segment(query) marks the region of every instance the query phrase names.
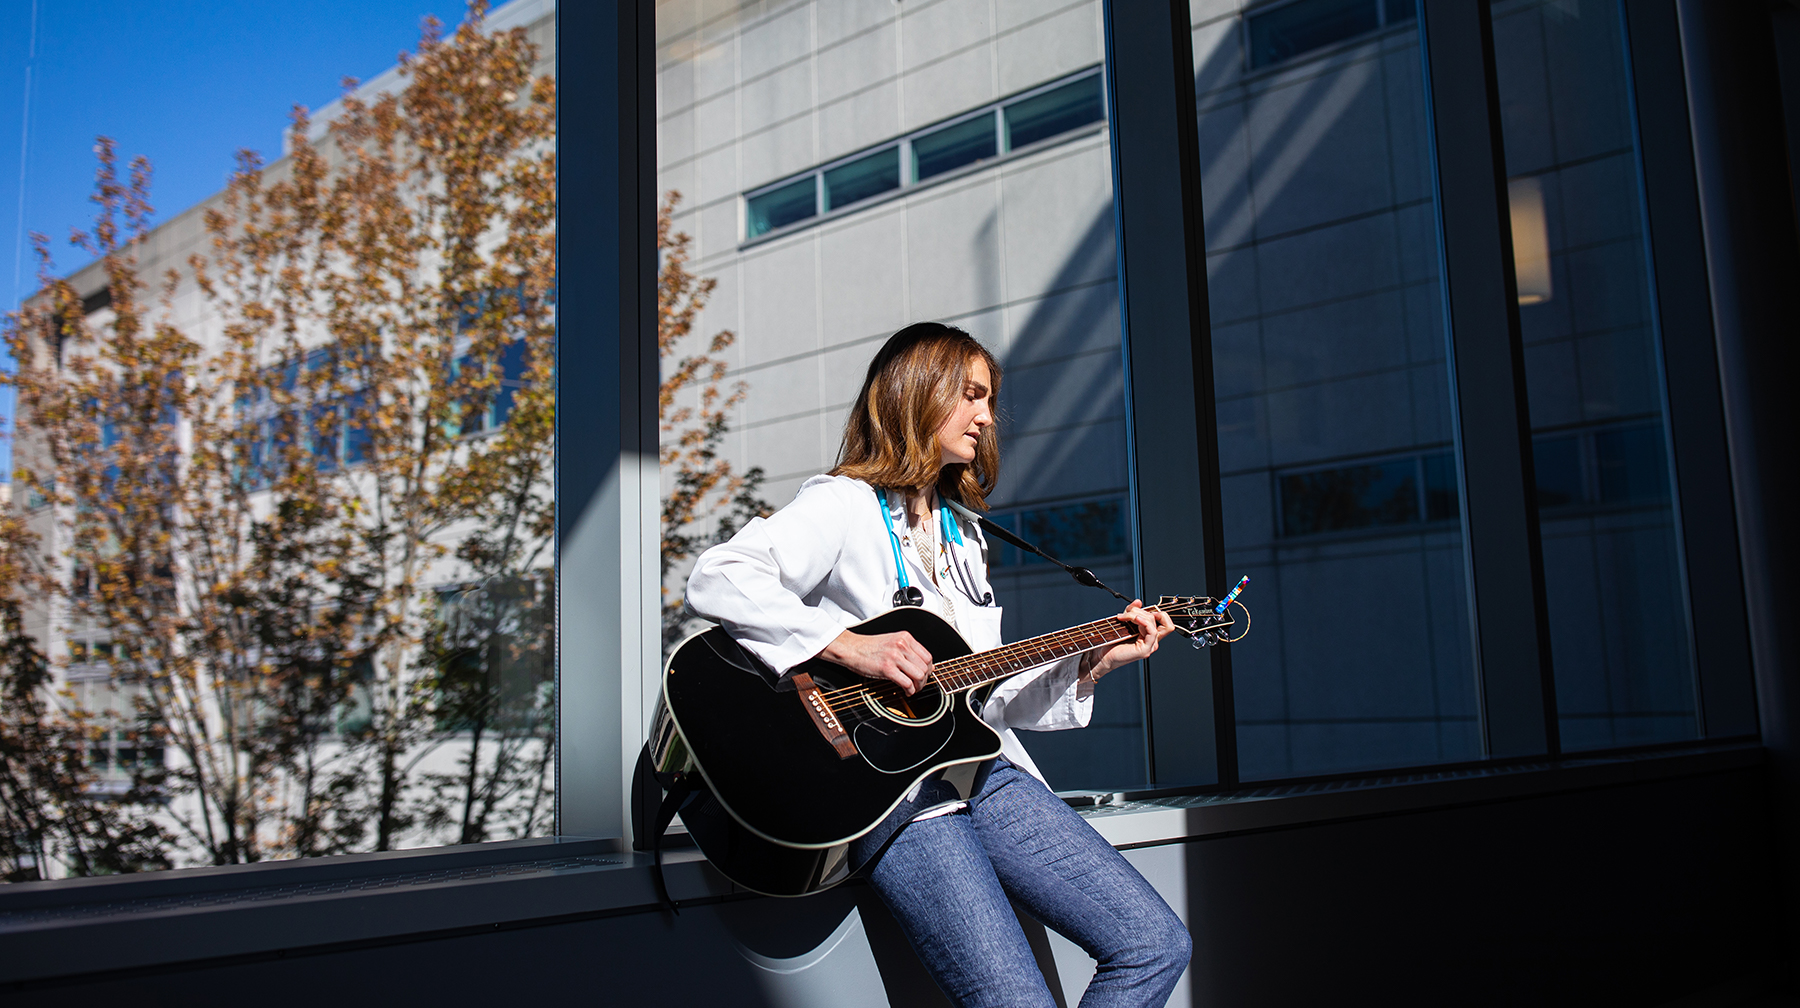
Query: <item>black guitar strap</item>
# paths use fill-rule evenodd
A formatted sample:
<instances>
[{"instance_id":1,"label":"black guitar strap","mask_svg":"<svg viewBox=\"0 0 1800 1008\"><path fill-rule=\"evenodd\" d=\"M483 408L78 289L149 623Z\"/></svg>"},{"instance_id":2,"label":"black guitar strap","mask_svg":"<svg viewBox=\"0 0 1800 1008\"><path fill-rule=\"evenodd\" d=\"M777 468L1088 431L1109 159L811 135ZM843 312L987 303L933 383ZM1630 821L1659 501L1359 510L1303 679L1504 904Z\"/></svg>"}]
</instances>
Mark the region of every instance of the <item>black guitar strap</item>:
<instances>
[{"instance_id":1,"label":"black guitar strap","mask_svg":"<svg viewBox=\"0 0 1800 1008\"><path fill-rule=\"evenodd\" d=\"M650 834L650 844L653 854L652 874L659 899L675 915L679 915L679 904L670 894L663 871L663 837L675 816L691 797L705 789L704 783L698 783L698 774L676 774L658 809Z\"/></svg>"},{"instance_id":2,"label":"black guitar strap","mask_svg":"<svg viewBox=\"0 0 1800 1008\"><path fill-rule=\"evenodd\" d=\"M953 502L949 502L953 510L977 523L985 533L993 536L1017 548L1038 556L1068 572L1077 583L1107 591L1120 600L1129 603L1130 599L1106 585L1088 569L1069 565L1050 555L991 520Z\"/></svg>"},{"instance_id":3,"label":"black guitar strap","mask_svg":"<svg viewBox=\"0 0 1800 1008\"><path fill-rule=\"evenodd\" d=\"M654 771L650 745L646 745L640 752L632 787L632 805L634 849L653 853L652 877L660 903L673 913L679 915L679 905L670 895L663 872L663 839L675 816L696 796L708 791L704 778L698 773L662 772Z\"/></svg>"}]
</instances>

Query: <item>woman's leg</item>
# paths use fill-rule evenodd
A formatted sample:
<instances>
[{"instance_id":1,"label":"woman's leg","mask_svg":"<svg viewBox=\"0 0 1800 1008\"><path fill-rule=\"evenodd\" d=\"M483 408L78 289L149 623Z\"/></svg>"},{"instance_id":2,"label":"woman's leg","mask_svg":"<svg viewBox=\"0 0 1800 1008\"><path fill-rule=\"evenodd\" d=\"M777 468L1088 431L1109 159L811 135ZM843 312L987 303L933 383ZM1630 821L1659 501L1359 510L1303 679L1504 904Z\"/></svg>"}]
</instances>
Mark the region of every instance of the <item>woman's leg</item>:
<instances>
[{"instance_id":1,"label":"woman's leg","mask_svg":"<svg viewBox=\"0 0 1800 1008\"><path fill-rule=\"evenodd\" d=\"M1023 932L967 813L960 812L911 823L901 830L867 877L893 914L929 972L956 1006L1054 1008L1055 1004Z\"/></svg>"},{"instance_id":2,"label":"woman's leg","mask_svg":"<svg viewBox=\"0 0 1800 1008\"><path fill-rule=\"evenodd\" d=\"M1187 929L1150 884L1117 851L1039 781L1002 760L994 770L969 816L1004 891L1043 923L1075 942L1097 961L1097 971L1080 1004L1085 1008L1163 1005L1190 961L1192 944Z\"/></svg>"}]
</instances>

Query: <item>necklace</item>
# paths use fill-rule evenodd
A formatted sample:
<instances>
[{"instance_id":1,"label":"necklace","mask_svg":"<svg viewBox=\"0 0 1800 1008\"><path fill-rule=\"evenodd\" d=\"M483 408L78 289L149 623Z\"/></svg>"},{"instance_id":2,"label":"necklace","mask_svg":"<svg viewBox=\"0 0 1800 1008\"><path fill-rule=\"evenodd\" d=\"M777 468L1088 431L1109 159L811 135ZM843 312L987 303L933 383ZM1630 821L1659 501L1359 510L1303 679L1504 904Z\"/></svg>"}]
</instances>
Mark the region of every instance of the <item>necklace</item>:
<instances>
[{"instance_id":1,"label":"necklace","mask_svg":"<svg viewBox=\"0 0 1800 1008\"><path fill-rule=\"evenodd\" d=\"M936 533L929 516L919 521L917 526L911 530L910 534L923 566L931 578L934 585L939 585L936 559L941 550L936 538ZM955 603L947 593L940 592L940 596L943 600L945 614L953 628L960 629L955 613Z\"/></svg>"}]
</instances>

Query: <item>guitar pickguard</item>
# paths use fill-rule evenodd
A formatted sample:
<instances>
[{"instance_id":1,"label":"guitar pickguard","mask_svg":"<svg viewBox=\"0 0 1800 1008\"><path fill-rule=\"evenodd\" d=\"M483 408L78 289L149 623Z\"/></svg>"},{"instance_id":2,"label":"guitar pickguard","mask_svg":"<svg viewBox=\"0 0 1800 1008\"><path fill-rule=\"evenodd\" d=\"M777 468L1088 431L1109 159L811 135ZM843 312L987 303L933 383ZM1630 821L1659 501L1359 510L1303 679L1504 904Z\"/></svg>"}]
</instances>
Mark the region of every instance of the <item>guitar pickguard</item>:
<instances>
[{"instance_id":1,"label":"guitar pickguard","mask_svg":"<svg viewBox=\"0 0 1800 1008\"><path fill-rule=\"evenodd\" d=\"M864 721L853 730L852 737L860 753L872 767L886 774L904 773L925 764L942 751L955 731L955 719L946 717L927 725L917 726L883 720Z\"/></svg>"}]
</instances>

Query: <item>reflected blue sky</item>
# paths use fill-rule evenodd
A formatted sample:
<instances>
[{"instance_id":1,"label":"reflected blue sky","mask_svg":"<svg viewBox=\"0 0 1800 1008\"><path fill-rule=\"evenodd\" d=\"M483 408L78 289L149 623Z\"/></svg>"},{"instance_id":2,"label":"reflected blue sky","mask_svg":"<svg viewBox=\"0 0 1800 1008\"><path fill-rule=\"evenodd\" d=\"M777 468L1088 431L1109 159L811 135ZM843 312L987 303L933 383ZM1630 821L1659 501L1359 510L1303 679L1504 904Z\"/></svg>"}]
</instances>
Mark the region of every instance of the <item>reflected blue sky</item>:
<instances>
[{"instance_id":1,"label":"reflected blue sky","mask_svg":"<svg viewBox=\"0 0 1800 1008\"><path fill-rule=\"evenodd\" d=\"M308 3L228 2L221 0L0 0L0 310L10 311L34 289L35 266L24 231L50 234L59 275L80 267L87 258L65 241L71 227L88 225L96 135L117 139L122 160L142 154L154 164L153 201L159 221L168 219L223 187L237 149L250 147L271 160L279 155L281 132L294 103L318 109L339 95L341 77L371 78L393 65L399 51L416 47L421 18L431 12L452 23L462 16L462 0L312 0ZM11 391L0 388L0 412L10 429ZM0 441L0 471L10 475L10 442Z\"/></svg>"}]
</instances>

